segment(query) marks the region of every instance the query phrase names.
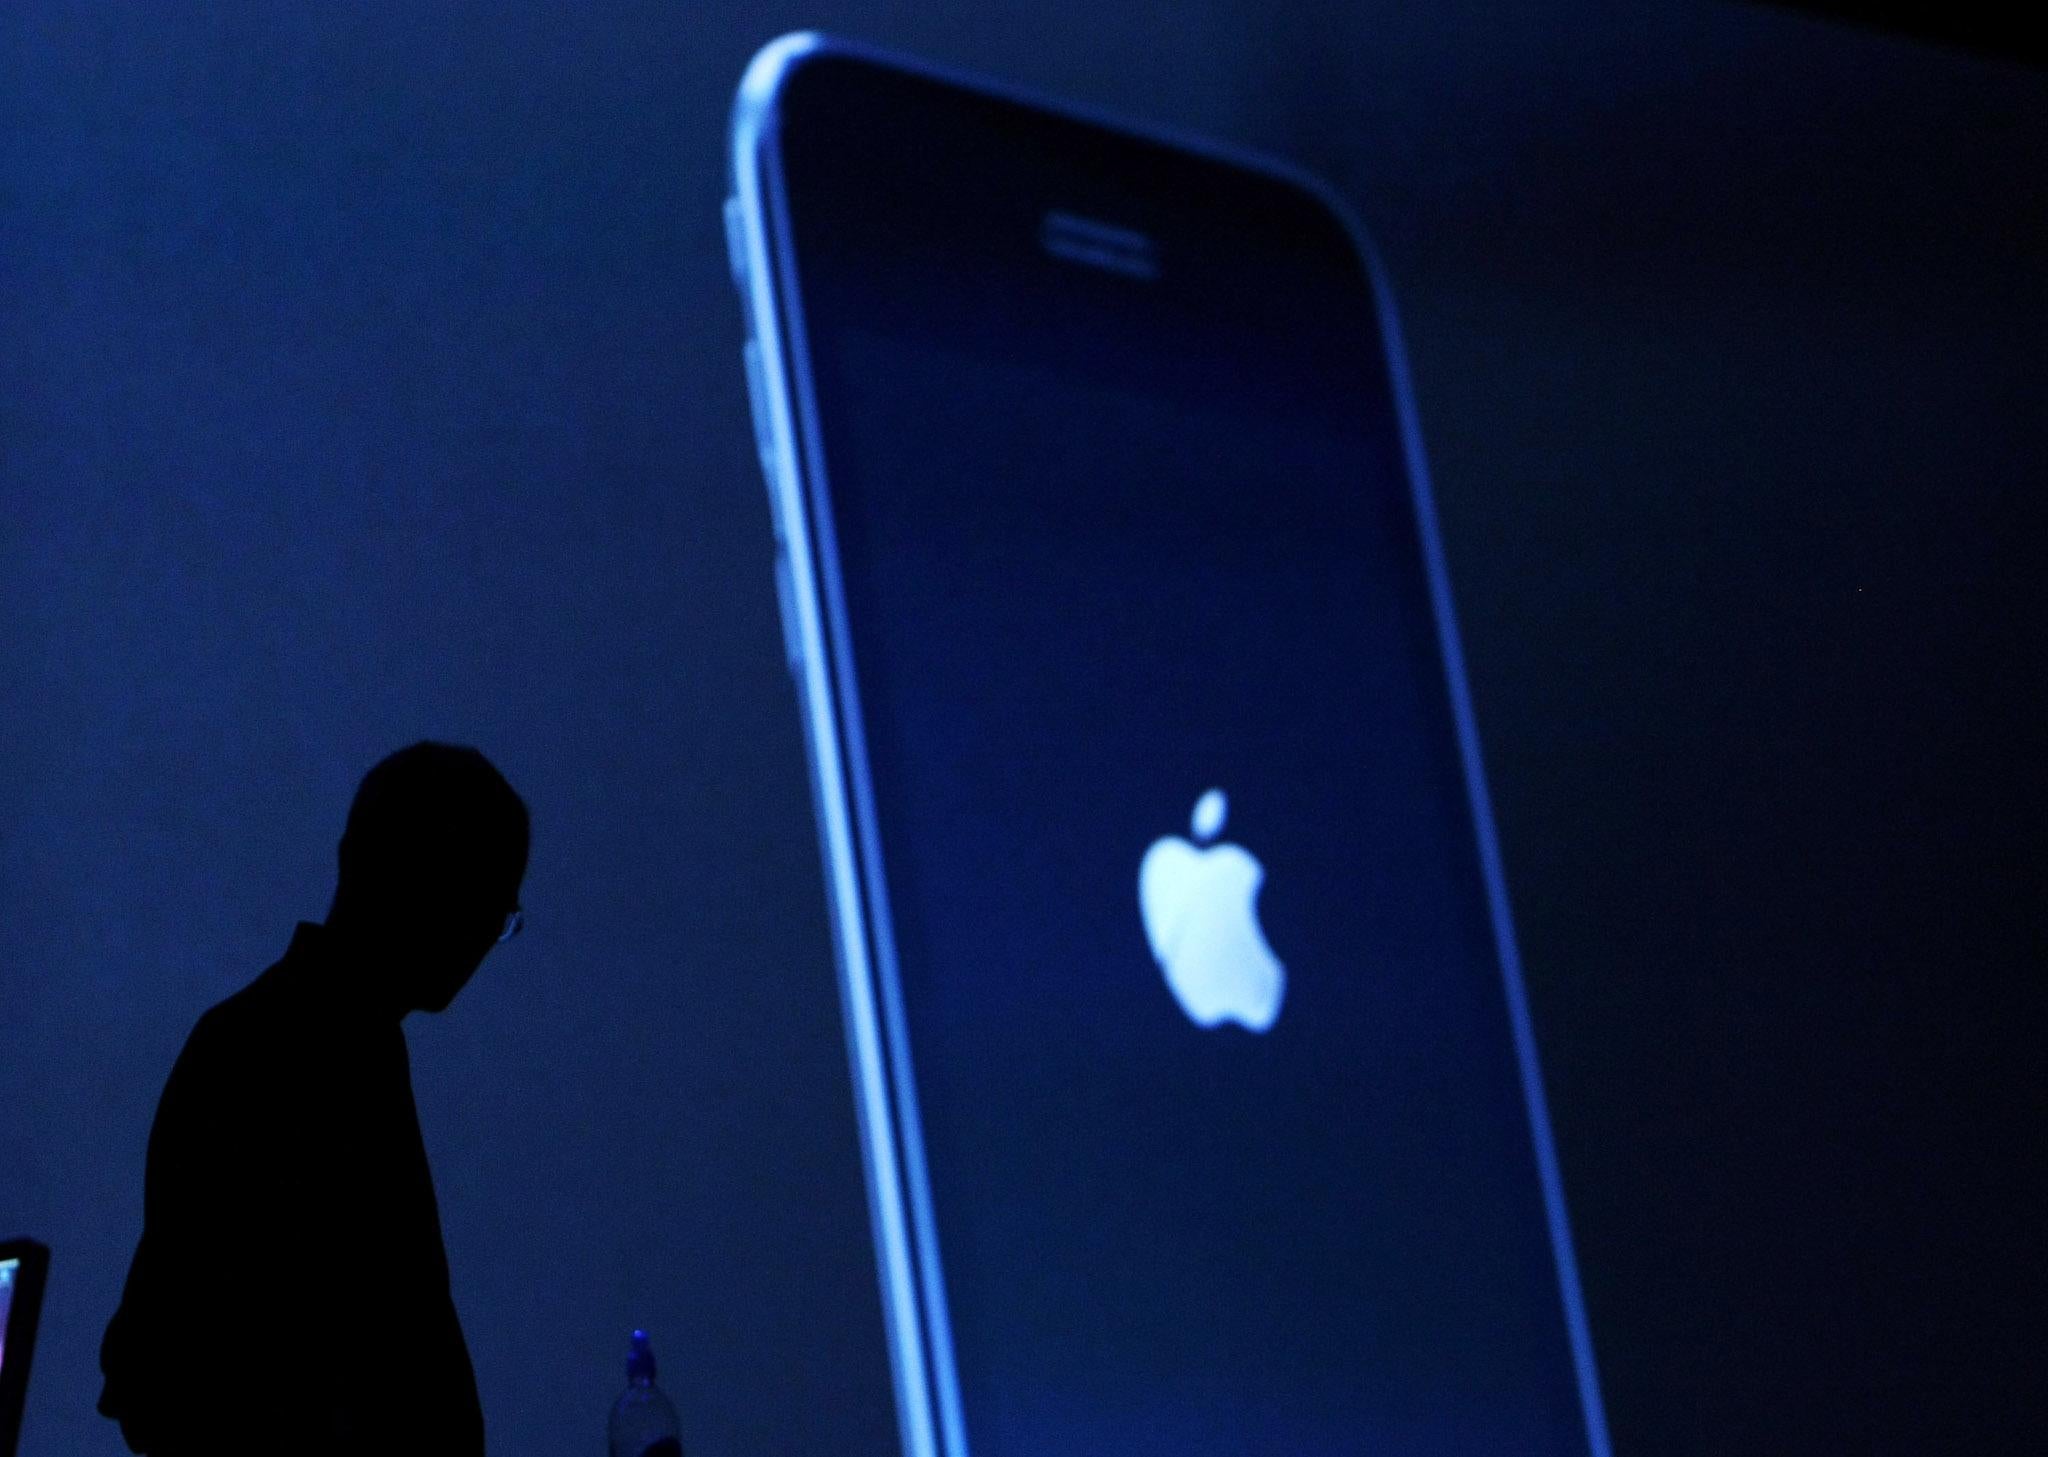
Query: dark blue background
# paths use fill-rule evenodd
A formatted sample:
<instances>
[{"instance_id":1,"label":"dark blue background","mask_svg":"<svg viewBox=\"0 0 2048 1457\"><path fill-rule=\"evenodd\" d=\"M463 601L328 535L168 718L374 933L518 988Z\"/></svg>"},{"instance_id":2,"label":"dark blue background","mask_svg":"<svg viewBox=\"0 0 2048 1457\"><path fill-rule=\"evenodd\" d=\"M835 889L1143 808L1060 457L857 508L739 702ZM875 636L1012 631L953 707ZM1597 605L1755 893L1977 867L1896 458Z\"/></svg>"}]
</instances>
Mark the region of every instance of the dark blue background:
<instances>
[{"instance_id":1,"label":"dark blue background","mask_svg":"<svg viewBox=\"0 0 2048 1457\"><path fill-rule=\"evenodd\" d=\"M420 1104L495 1452L595 1447L631 1322L651 1325L697 1452L882 1452L893 1430L799 737L784 674L718 218L730 87L759 42L798 23L836 29L1291 157L1333 178L1376 232L1404 311L1617 1445L1634 1453L2005 1446L2040 1420L2017 1271L2037 1260L2041 1031L2036 563L2048 96L2039 75L1745 6L1290 7L1208 4L353 6L225 4L202 10L21 0L0 12L0 1215L55 1248L23 1452L114 1454L93 1360L139 1225L142 1146L161 1081L192 1019L281 951L294 918L323 913L346 797L377 755L422 733L478 742L534 805L531 924L444 1016L409 1028Z\"/></svg>"}]
</instances>

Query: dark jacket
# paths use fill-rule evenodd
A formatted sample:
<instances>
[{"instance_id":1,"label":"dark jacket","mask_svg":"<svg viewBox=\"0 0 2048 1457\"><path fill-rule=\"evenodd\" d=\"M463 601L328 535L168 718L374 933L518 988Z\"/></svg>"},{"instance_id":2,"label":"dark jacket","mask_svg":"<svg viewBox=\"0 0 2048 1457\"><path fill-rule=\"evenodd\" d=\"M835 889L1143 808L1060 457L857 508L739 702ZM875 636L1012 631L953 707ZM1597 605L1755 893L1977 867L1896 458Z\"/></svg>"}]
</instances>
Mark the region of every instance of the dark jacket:
<instances>
[{"instance_id":1,"label":"dark jacket","mask_svg":"<svg viewBox=\"0 0 2048 1457\"><path fill-rule=\"evenodd\" d=\"M314 1454L413 1451L476 1457L485 1449L472 1365L452 1302L436 1203L413 1100L406 1043L396 1020L373 1018L348 991L352 972L319 926L301 923L283 959L200 1018L168 1078L148 1145L143 1231L120 1304L103 1339L101 1413L117 1420L130 1449L160 1457L264 1451Z\"/></svg>"}]
</instances>

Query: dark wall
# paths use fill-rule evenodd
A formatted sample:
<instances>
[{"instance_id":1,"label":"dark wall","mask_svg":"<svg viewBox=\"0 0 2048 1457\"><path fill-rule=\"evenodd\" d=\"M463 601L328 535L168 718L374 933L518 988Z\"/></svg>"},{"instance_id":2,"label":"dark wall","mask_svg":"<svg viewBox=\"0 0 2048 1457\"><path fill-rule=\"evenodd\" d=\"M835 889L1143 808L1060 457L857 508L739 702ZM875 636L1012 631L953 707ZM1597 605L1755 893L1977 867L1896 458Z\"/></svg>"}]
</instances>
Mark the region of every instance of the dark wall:
<instances>
[{"instance_id":1,"label":"dark wall","mask_svg":"<svg viewBox=\"0 0 2048 1457\"><path fill-rule=\"evenodd\" d=\"M726 103L752 49L797 24L836 29L1293 157L1331 176L1376 231L1403 303L1618 1448L1629 1453L1980 1448L2039 1424L2015 1269L2038 1262L2041 984L2038 726L2022 702L2041 665L2030 500L2048 457L2039 407L2048 91L2037 74L1745 6L1281 7L1252 4L269 6L157 7L22 0L0 11L0 1167L0 1233L37 1233L56 1250L23 1452L117 1453L96 1399L95 1349L139 1227L143 1144L163 1075L195 1016L277 956L296 918L322 915L347 796L382 751L425 734L482 745L534 806L528 926L445 1015L408 1027L455 1280L497 1453L594 1450L631 1324L651 1326L696 1452L883 1452L893 1427L800 742L784 677L719 224ZM374 1299L376 1278L335 1251L337 1289Z\"/></svg>"}]
</instances>

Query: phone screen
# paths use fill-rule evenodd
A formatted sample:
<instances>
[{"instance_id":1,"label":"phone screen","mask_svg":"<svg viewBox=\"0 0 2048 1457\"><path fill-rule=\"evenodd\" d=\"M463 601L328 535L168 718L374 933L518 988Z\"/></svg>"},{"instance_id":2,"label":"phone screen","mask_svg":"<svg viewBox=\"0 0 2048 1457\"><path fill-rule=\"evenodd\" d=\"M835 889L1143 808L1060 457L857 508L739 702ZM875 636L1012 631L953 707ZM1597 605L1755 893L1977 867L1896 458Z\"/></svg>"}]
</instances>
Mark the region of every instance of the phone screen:
<instances>
[{"instance_id":1,"label":"phone screen","mask_svg":"<svg viewBox=\"0 0 2048 1457\"><path fill-rule=\"evenodd\" d=\"M825 489L867 762L961 1416L976 1454L1585 1452L1570 1340L1371 287L1341 227L1302 193L1264 178L922 85L862 94L859 124L793 104L780 141ZM1280 987L1217 985L1217 967L1175 963L1177 925L1148 925L1139 886L1148 851L1178 838L1171 912L1270 951ZM1156 245L1156 278L1095 269L1044 251L1035 224L1054 207L1143 231Z\"/></svg>"}]
</instances>

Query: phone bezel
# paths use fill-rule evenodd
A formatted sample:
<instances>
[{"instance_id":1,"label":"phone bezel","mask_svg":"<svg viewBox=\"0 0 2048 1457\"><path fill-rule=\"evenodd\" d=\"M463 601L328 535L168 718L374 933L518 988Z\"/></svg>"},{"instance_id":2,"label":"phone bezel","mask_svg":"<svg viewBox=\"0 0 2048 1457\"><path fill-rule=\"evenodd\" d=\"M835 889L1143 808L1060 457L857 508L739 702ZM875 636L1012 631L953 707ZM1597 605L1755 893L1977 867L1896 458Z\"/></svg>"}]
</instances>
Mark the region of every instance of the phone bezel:
<instances>
[{"instance_id":1,"label":"phone bezel","mask_svg":"<svg viewBox=\"0 0 2048 1457\"><path fill-rule=\"evenodd\" d=\"M1371 286L1486 894L1590 1454L1609 1457L1610 1446L1531 1024L1409 376L1383 264L1350 207L1322 181L1283 161L818 32L800 30L768 42L749 63L735 97L730 136L732 270L761 368L749 381L767 438L761 444L782 575L790 588L781 602L811 774L898 1413L905 1457L966 1457L967 1447L899 990L889 912L836 552L777 144L779 110L793 76L821 58L841 59L1046 112L1248 171L1299 190L1338 223Z\"/></svg>"}]
</instances>

